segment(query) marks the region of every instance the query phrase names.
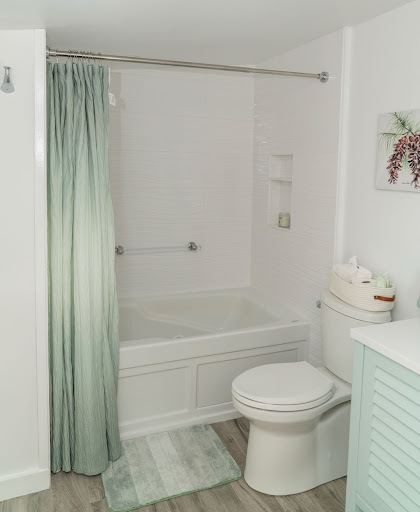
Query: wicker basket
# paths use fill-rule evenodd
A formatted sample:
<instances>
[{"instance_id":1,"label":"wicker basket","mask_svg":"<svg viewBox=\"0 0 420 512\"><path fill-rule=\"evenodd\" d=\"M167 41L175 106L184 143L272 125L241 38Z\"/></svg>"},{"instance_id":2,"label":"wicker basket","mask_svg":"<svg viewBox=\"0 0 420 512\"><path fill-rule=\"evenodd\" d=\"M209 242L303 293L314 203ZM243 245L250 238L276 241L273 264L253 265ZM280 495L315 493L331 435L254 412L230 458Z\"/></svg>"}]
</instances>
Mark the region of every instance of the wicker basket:
<instances>
[{"instance_id":1,"label":"wicker basket","mask_svg":"<svg viewBox=\"0 0 420 512\"><path fill-rule=\"evenodd\" d=\"M389 311L394 307L395 301L395 287L390 288L368 287L359 286L351 284L343 280L334 273L336 272L331 272L329 288L332 293L345 302L358 308L369 311Z\"/></svg>"}]
</instances>

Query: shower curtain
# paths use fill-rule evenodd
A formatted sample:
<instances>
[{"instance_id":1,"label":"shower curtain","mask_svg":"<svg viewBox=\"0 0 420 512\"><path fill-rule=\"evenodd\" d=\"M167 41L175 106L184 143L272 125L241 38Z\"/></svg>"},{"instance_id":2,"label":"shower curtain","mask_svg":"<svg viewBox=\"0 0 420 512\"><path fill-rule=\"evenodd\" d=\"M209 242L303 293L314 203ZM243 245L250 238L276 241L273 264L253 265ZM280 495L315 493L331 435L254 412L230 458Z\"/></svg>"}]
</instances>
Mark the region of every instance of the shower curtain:
<instances>
[{"instance_id":1,"label":"shower curtain","mask_svg":"<svg viewBox=\"0 0 420 512\"><path fill-rule=\"evenodd\" d=\"M108 154L109 118L108 105L108 68L69 61L65 63L48 64L47 72L48 162L49 312L50 398L51 433L51 468L54 473L61 470L93 475L105 470L110 461L119 458L121 449L118 426L116 398L119 346L118 331L118 307L115 288L113 211L111 202Z\"/></svg>"}]
</instances>

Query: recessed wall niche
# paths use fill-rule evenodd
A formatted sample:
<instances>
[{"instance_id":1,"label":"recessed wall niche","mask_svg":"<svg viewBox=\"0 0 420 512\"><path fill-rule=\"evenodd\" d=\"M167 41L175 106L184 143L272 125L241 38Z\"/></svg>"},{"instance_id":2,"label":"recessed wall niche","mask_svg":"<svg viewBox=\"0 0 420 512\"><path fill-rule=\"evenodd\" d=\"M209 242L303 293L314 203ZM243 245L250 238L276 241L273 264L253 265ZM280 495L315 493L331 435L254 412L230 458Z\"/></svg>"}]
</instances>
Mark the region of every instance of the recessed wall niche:
<instances>
[{"instance_id":1,"label":"recessed wall niche","mask_svg":"<svg viewBox=\"0 0 420 512\"><path fill-rule=\"evenodd\" d=\"M282 155L272 154L271 158L269 182L269 196L268 223L271 227L279 229L290 229L290 225L286 227L279 227L279 216L280 212L288 212L291 220L292 198L292 193L293 159L293 155Z\"/></svg>"}]
</instances>

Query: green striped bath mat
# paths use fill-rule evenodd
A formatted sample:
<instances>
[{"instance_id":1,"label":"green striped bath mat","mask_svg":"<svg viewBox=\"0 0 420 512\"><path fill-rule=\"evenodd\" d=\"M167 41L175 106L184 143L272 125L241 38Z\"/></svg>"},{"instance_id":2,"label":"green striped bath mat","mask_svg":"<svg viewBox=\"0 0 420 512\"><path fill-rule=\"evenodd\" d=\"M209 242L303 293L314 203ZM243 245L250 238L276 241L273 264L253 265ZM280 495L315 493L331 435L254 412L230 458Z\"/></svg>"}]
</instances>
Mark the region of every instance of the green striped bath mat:
<instances>
[{"instance_id":1,"label":"green striped bath mat","mask_svg":"<svg viewBox=\"0 0 420 512\"><path fill-rule=\"evenodd\" d=\"M123 442L123 455L116 461L111 463L102 476L108 506L111 512L125 512L182 495L222 485L242 478L240 470L213 429L208 425L198 425L177 430L154 434Z\"/></svg>"}]
</instances>

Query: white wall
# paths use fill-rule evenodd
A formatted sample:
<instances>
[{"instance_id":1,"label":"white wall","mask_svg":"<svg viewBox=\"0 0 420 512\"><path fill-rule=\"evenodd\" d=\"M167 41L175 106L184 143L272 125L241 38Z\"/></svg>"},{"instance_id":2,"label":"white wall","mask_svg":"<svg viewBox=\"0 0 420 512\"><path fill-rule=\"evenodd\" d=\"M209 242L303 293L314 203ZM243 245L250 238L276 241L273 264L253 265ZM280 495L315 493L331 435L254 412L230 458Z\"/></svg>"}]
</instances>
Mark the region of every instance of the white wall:
<instances>
[{"instance_id":1,"label":"white wall","mask_svg":"<svg viewBox=\"0 0 420 512\"><path fill-rule=\"evenodd\" d=\"M117 105L111 108L110 158L116 237L116 242L127 249L169 246L186 246L190 240L202 244L202 251L197 253L177 252L116 257L117 286L120 297L220 288L248 286L250 278L251 214L252 202L253 78L248 76L229 75L171 70L142 70L138 69L113 70L110 90L116 95Z\"/></svg>"},{"instance_id":2,"label":"white wall","mask_svg":"<svg viewBox=\"0 0 420 512\"><path fill-rule=\"evenodd\" d=\"M344 260L354 254L358 255L360 263L378 273L389 271L393 277L397 288L397 298L393 319L403 319L420 315L415 303L420 293L420 195L412 192L396 192L375 190L376 155L377 141L376 137L378 114L411 109L420 109L420 68L418 64L418 21L420 17L420 2L416 1L352 29L351 79L349 101L349 114L346 124L348 128L346 143L347 147L346 176L341 199L344 212L344 222L341 226L342 234L338 255Z\"/></svg>"},{"instance_id":3,"label":"white wall","mask_svg":"<svg viewBox=\"0 0 420 512\"><path fill-rule=\"evenodd\" d=\"M341 81L344 40L344 31L339 31L300 47L277 58L262 63L261 67L313 72L327 71L335 78L326 84L310 79L258 76L255 80L255 121L253 222L252 243L252 284L275 300L291 307L311 322L310 360L315 363L321 363L320 338L320 316L316 304L322 288L328 285L328 275L334 259L337 186L341 101ZM270 163L270 154L293 155L292 225L290 232L267 225Z\"/></svg>"},{"instance_id":4,"label":"white wall","mask_svg":"<svg viewBox=\"0 0 420 512\"><path fill-rule=\"evenodd\" d=\"M2 243L0 270L0 311L1 319L0 370L0 500L48 488L49 483L48 371L47 366L46 237L44 144L45 72L45 34L43 30L0 31L0 65L11 65L16 92L12 94L0 93L0 144L1 164L0 211Z\"/></svg>"}]
</instances>

